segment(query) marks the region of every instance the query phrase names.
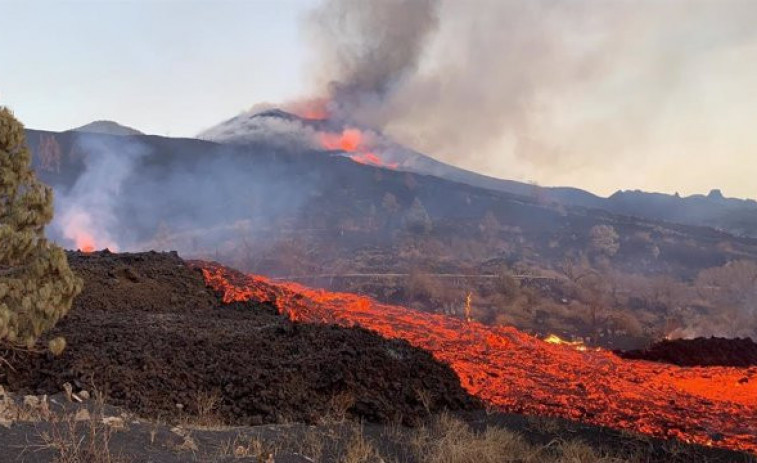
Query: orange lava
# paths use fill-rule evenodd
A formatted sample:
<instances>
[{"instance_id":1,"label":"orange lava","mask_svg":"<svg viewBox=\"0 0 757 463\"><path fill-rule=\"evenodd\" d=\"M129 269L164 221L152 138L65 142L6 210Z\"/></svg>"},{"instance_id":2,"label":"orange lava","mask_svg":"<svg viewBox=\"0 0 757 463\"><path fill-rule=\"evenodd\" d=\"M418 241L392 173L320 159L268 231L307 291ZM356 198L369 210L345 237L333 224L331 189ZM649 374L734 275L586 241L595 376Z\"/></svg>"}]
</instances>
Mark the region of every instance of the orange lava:
<instances>
[{"instance_id":1,"label":"orange lava","mask_svg":"<svg viewBox=\"0 0 757 463\"><path fill-rule=\"evenodd\" d=\"M274 283L262 277L242 274L214 263L196 262L211 287L223 293L224 302L252 300L272 302L282 313L297 321L363 326L389 338L401 338L428 351L455 370L468 391L503 411L528 414L555 416L666 438L675 438L689 442L757 453L757 368L744 369L719 367L687 368L641 361L623 360L606 351L592 349L581 351L569 344L545 342L511 327L493 326L381 304L362 296L311 289L294 283Z\"/></svg>"},{"instance_id":2,"label":"orange lava","mask_svg":"<svg viewBox=\"0 0 757 463\"><path fill-rule=\"evenodd\" d=\"M347 152L355 152L362 147L363 139L363 135L358 129L346 129L341 133L336 133L324 132L320 134L321 142L323 147L329 150L339 150Z\"/></svg>"},{"instance_id":3,"label":"orange lava","mask_svg":"<svg viewBox=\"0 0 757 463\"><path fill-rule=\"evenodd\" d=\"M94 238L88 234L84 233L81 233L77 235L75 240L77 249L81 251L86 253L90 253L94 252L96 248Z\"/></svg>"},{"instance_id":4,"label":"orange lava","mask_svg":"<svg viewBox=\"0 0 757 463\"><path fill-rule=\"evenodd\" d=\"M399 165L398 163L386 163L379 157L373 153L364 153L360 154L355 154L350 156L350 159L358 163L367 165L371 165L393 169L397 169Z\"/></svg>"},{"instance_id":5,"label":"orange lava","mask_svg":"<svg viewBox=\"0 0 757 463\"><path fill-rule=\"evenodd\" d=\"M347 128L340 133L326 132L320 133L320 143L325 149L342 151L350 153L349 158L358 163L394 169L398 167L398 163L388 163L383 161L380 156L371 151L366 147L365 136L360 130L353 128Z\"/></svg>"}]
</instances>

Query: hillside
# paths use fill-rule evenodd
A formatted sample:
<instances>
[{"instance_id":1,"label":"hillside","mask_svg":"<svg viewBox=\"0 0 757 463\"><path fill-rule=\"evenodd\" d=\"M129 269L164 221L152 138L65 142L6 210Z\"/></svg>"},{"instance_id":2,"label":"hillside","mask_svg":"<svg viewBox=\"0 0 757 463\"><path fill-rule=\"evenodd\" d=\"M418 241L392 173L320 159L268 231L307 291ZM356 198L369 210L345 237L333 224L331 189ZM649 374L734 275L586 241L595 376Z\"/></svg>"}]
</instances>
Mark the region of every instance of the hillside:
<instances>
[{"instance_id":1,"label":"hillside","mask_svg":"<svg viewBox=\"0 0 757 463\"><path fill-rule=\"evenodd\" d=\"M452 166L398 144L379 132L363 127L354 127L367 135L370 143L383 164L394 166L399 170L433 176L467 184L472 186L525 196L537 197L544 201L584 207L602 209L615 214L635 216L641 218L698 226L704 226L722 229L736 235L757 237L757 201L725 198L719 190L713 190L707 195L697 194L686 197L650 192L618 190L615 194L605 198L574 187L546 187L510 180L491 177ZM200 138L223 143L241 144L258 142L270 133L285 135L290 138L312 138L314 133L323 131L336 132L347 130L354 125L343 122L306 119L278 109L254 113L243 113L201 133Z\"/></svg>"},{"instance_id":2,"label":"hillside","mask_svg":"<svg viewBox=\"0 0 757 463\"><path fill-rule=\"evenodd\" d=\"M207 262L185 262L174 253L67 253L71 267L86 282L71 311L46 337L65 335L69 344L60 358L35 349L4 354L11 367L0 368L0 437L8 461L45 461L262 462L434 462L452 451L494 462L503 454L527 463L544 463L617 461L666 463L754 461L751 456L732 449L754 449L750 424L755 372L748 369L709 368L696 370L620 360L608 352L579 352L571 346L550 344L511 329L495 329L449 317L428 315L398 307L381 307L361 296L325 293L294 285L281 285ZM596 389L606 387L605 363L622 372L598 401ZM722 389L742 375L746 382L725 401ZM486 411L469 392L487 401ZM580 381L567 379L580 372Z\"/></svg>"},{"instance_id":3,"label":"hillside","mask_svg":"<svg viewBox=\"0 0 757 463\"><path fill-rule=\"evenodd\" d=\"M521 196L435 177L362 164L346 157L344 152L264 142L228 145L199 140L143 136L125 137L67 132L61 134L29 131L29 140L40 177L55 188L59 209L48 234L70 248L128 250L177 250L186 256L216 260L246 271L301 281L311 285L368 294L383 301L440 313L462 314L467 295L471 294L473 316L488 323L506 323L534 333L579 336L612 347L640 347L677 329L694 330L698 335L753 336L753 325L736 321L750 317L751 306L703 298L695 286L701 273L738 260L757 260L757 241L710 228L681 225L552 202L538 195Z\"/></svg>"},{"instance_id":4,"label":"hillside","mask_svg":"<svg viewBox=\"0 0 757 463\"><path fill-rule=\"evenodd\" d=\"M144 135L143 133L130 127L124 126L113 121L106 121L103 120L99 121L95 121L80 127L71 130L76 132L95 133L111 135L119 135L123 136L136 135Z\"/></svg>"}]
</instances>

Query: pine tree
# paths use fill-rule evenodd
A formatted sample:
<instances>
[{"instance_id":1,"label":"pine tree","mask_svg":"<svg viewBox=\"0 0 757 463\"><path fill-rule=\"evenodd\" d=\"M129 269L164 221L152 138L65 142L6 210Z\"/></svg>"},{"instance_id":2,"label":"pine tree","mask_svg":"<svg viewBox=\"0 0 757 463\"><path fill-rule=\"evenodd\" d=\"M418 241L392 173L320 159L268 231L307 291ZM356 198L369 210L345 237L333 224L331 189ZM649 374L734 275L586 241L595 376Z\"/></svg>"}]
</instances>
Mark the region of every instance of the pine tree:
<instances>
[{"instance_id":1,"label":"pine tree","mask_svg":"<svg viewBox=\"0 0 757 463\"><path fill-rule=\"evenodd\" d=\"M73 299L81 291L82 281L70 270L64 251L59 247L47 241L44 235L44 228L53 218L53 191L37 179L31 167L31 155L26 142L23 126L7 108L0 107L0 341L32 347L40 335L54 326L70 309ZM61 338L51 341L51 350L58 352L64 343Z\"/></svg>"}]
</instances>

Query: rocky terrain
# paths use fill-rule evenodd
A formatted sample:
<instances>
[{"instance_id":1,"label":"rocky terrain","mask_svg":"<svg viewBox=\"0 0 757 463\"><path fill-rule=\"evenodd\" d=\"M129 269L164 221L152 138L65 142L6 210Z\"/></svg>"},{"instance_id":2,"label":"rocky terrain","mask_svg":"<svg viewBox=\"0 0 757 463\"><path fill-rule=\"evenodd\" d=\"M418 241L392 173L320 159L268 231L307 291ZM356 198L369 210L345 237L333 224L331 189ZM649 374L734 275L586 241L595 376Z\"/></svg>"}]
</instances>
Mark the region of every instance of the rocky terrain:
<instances>
[{"instance_id":1,"label":"rocky terrain","mask_svg":"<svg viewBox=\"0 0 757 463\"><path fill-rule=\"evenodd\" d=\"M629 359L648 360L658 362L670 363L681 366L727 366L744 368L757 366L757 343L748 338L734 339L718 338L714 337L705 338L686 339L664 340L653 344L645 349L625 351L616 351L621 357Z\"/></svg>"},{"instance_id":2,"label":"rocky terrain","mask_svg":"<svg viewBox=\"0 0 757 463\"><path fill-rule=\"evenodd\" d=\"M189 268L175 253L114 254L103 252L90 254L71 253L68 258L73 269L85 279L85 290L76 300L71 312L48 336L65 336L67 348L59 359L44 353L7 353L11 368L3 369L0 383L13 391L36 394L51 394L61 391L62 384L69 383L76 389L100 390L109 403L145 417L171 419L200 414L209 405L226 424L249 425L279 422L316 422L331 415L377 422L417 422L431 411L473 409L478 403L464 392L451 368L434 360L431 355L400 340L387 340L363 329L290 322L269 306L253 303L223 305L206 287L200 272Z\"/></svg>"},{"instance_id":3,"label":"rocky terrain","mask_svg":"<svg viewBox=\"0 0 757 463\"><path fill-rule=\"evenodd\" d=\"M496 461L503 454L525 463L596 462L754 462L750 455L658 439L554 418L505 414L482 410L480 402L467 394L449 366L442 364L425 351L360 328L292 322L277 313L270 298L223 304L220 296L206 288L202 273L172 253L115 254L106 252L68 254L71 266L86 282L70 313L48 336L65 335L69 345L58 359L40 351L3 352L10 365L0 369L0 423L1 461L72 463L272 462L277 463L336 462L387 462Z\"/></svg>"}]
</instances>

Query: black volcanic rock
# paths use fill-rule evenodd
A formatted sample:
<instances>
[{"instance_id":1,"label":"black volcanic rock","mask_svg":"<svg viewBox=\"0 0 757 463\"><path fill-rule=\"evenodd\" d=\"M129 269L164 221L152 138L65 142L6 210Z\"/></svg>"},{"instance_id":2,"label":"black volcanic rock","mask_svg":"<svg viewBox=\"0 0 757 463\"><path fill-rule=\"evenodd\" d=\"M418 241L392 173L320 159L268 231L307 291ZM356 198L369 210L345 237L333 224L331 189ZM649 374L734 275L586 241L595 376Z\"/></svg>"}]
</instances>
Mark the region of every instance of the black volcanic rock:
<instances>
[{"instance_id":1,"label":"black volcanic rock","mask_svg":"<svg viewBox=\"0 0 757 463\"><path fill-rule=\"evenodd\" d=\"M146 417L175 418L203 413L197 400L203 397L217 398L216 411L226 424L252 425L275 422L316 422L333 413L374 422L418 423L430 412L477 409L480 404L461 387L459 378L449 366L434 359L432 355L401 340L389 340L365 329L293 322L267 304L252 303L223 304L207 287L200 271L191 268L175 253L150 252L131 254L69 252L68 257L72 270L84 280L84 290L75 300L71 311L47 336L65 336L68 345L60 358L37 352L22 352L12 356L3 355L15 368L0 370L0 384L13 391L54 395L66 381L78 388L97 389L105 394L106 402Z\"/></svg>"},{"instance_id":2,"label":"black volcanic rock","mask_svg":"<svg viewBox=\"0 0 757 463\"><path fill-rule=\"evenodd\" d=\"M651 345L646 350L616 351L616 354L623 358L629 359L644 360L673 364L681 366L719 366L742 367L757 366L757 344L749 338L728 339L715 337L707 338L700 337L693 339L664 340Z\"/></svg>"}]
</instances>

